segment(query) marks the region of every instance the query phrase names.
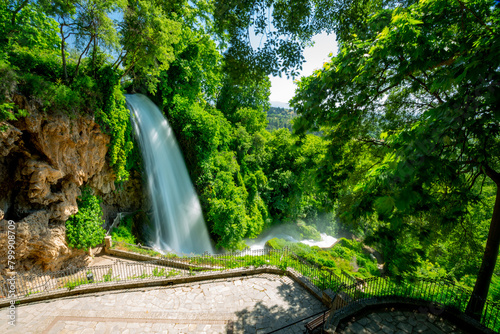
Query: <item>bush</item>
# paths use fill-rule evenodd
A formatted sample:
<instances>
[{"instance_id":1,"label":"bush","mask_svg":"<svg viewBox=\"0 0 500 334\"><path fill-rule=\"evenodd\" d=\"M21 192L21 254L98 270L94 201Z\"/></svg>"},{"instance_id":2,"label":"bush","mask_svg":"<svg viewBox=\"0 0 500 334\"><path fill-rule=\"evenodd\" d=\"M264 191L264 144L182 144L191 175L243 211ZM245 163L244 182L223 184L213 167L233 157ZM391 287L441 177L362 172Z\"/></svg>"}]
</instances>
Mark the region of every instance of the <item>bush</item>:
<instances>
[{"instance_id":1,"label":"bush","mask_svg":"<svg viewBox=\"0 0 500 334\"><path fill-rule=\"evenodd\" d=\"M299 222L297 225L300 234L300 238L303 239L311 239L317 241L321 240L321 237L320 232L318 232L314 226L309 226L307 225L303 222Z\"/></svg>"},{"instance_id":2,"label":"bush","mask_svg":"<svg viewBox=\"0 0 500 334\"><path fill-rule=\"evenodd\" d=\"M53 50L44 50L36 47L32 48L22 47L15 47L9 53L9 60L13 66L18 68L23 73L29 73L41 76L52 82L56 82L57 80L62 78L62 61L58 54ZM71 74L72 67L70 71Z\"/></svg>"},{"instance_id":3,"label":"bush","mask_svg":"<svg viewBox=\"0 0 500 334\"><path fill-rule=\"evenodd\" d=\"M276 238L272 238L266 242L266 246L269 247L273 249L281 249L285 247L290 245L290 243L283 239Z\"/></svg>"},{"instance_id":4,"label":"bush","mask_svg":"<svg viewBox=\"0 0 500 334\"><path fill-rule=\"evenodd\" d=\"M134 245L137 241L135 236L133 235L132 230L133 220L133 216L131 215L122 219L119 224L118 227L114 228L113 229L111 233L112 240L116 241L123 242Z\"/></svg>"},{"instance_id":5,"label":"bush","mask_svg":"<svg viewBox=\"0 0 500 334\"><path fill-rule=\"evenodd\" d=\"M78 202L78 212L66 221L66 237L69 247L88 250L89 248L94 247L101 243L105 236L105 231L102 227L104 221L102 218L102 210L99 204L100 200L95 196L91 194L91 188L84 188Z\"/></svg>"},{"instance_id":6,"label":"bush","mask_svg":"<svg viewBox=\"0 0 500 334\"><path fill-rule=\"evenodd\" d=\"M372 276L380 276L376 261L372 259L362 251L363 244L357 241L341 238L337 244L331 249L322 249L316 246L312 247L298 242L290 242L283 239L274 238L266 241L266 246L276 249L280 249L286 246L291 249L294 253L310 262L330 269L339 274L343 270L358 278L366 278ZM358 268L353 268L353 258L357 264Z\"/></svg>"}]
</instances>

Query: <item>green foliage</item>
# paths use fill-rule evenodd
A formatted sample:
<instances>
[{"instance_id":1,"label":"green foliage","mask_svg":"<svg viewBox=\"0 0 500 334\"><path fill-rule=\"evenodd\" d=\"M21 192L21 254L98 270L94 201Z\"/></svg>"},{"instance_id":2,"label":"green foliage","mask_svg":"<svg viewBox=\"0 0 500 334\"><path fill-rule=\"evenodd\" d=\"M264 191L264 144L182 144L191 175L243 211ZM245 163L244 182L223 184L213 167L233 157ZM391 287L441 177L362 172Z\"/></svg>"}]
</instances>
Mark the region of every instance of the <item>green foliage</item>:
<instances>
[{"instance_id":1,"label":"green foliage","mask_svg":"<svg viewBox=\"0 0 500 334\"><path fill-rule=\"evenodd\" d=\"M165 275L165 277L169 277L176 276L181 274L181 272L177 270L172 270L168 271Z\"/></svg>"},{"instance_id":2,"label":"green foliage","mask_svg":"<svg viewBox=\"0 0 500 334\"><path fill-rule=\"evenodd\" d=\"M63 84L62 79L61 63L53 50L44 50L36 48L15 47L10 50L8 56L8 61L11 63L10 70L14 79L11 83L8 96L13 93L13 87L17 88L17 91L35 103L47 112L61 112L73 117L82 113L90 113L95 110L96 98L100 95L95 92L95 83L93 79L85 75L82 75L76 79L69 85Z\"/></svg>"},{"instance_id":3,"label":"green foliage","mask_svg":"<svg viewBox=\"0 0 500 334\"><path fill-rule=\"evenodd\" d=\"M108 272L107 273L103 275L103 281L105 282L109 282L113 280L112 277L112 268L109 268Z\"/></svg>"},{"instance_id":4,"label":"green foliage","mask_svg":"<svg viewBox=\"0 0 500 334\"><path fill-rule=\"evenodd\" d=\"M57 50L60 46L60 40L58 36L58 23L43 11L38 8L37 4L29 1L13 1L9 0L0 2L0 49L4 50L9 45L15 44L31 48L48 49Z\"/></svg>"},{"instance_id":5,"label":"green foliage","mask_svg":"<svg viewBox=\"0 0 500 334\"><path fill-rule=\"evenodd\" d=\"M249 134L254 134L254 133L264 129L267 125L267 121L266 116L264 112L249 108L242 107L244 108L238 108L235 114L235 119L239 121L245 128Z\"/></svg>"},{"instance_id":6,"label":"green foliage","mask_svg":"<svg viewBox=\"0 0 500 334\"><path fill-rule=\"evenodd\" d=\"M219 246L230 248L239 248L242 240L248 233L248 219L245 206L248 194L244 185L238 186L236 181L238 175L233 166L233 171L229 170L222 170L218 172L212 185L208 200L210 207L207 217L208 221L213 224L213 232L220 237ZM236 163L232 160L232 156L229 152L218 157L217 158L215 167L229 168Z\"/></svg>"},{"instance_id":7,"label":"green foliage","mask_svg":"<svg viewBox=\"0 0 500 334\"><path fill-rule=\"evenodd\" d=\"M17 46L9 50L9 60L13 67L32 74L37 75L51 82L55 83L62 78L62 74L61 61L57 55L56 51L49 49L43 49L36 46L32 47L25 47Z\"/></svg>"},{"instance_id":8,"label":"green foliage","mask_svg":"<svg viewBox=\"0 0 500 334\"><path fill-rule=\"evenodd\" d=\"M497 259L497 264L496 268L495 273L492 278L492 281L490 287L489 295L491 299L497 302L500 302L500 259Z\"/></svg>"},{"instance_id":9,"label":"green foliage","mask_svg":"<svg viewBox=\"0 0 500 334\"><path fill-rule=\"evenodd\" d=\"M65 286L68 290L72 290L77 287L82 285L89 284L88 280L84 277L80 277L80 278L65 280L65 281L64 288Z\"/></svg>"},{"instance_id":10,"label":"green foliage","mask_svg":"<svg viewBox=\"0 0 500 334\"><path fill-rule=\"evenodd\" d=\"M300 239L304 239L321 240L320 232L318 232L314 226L309 226L307 225L303 222L299 222L297 225L299 229L300 237Z\"/></svg>"},{"instance_id":11,"label":"green foliage","mask_svg":"<svg viewBox=\"0 0 500 334\"><path fill-rule=\"evenodd\" d=\"M28 116L28 112L23 109L18 109L16 105L13 103L6 102L1 104L0 105L0 122L5 121L14 121L18 119L20 117L24 117Z\"/></svg>"},{"instance_id":12,"label":"green foliage","mask_svg":"<svg viewBox=\"0 0 500 334\"><path fill-rule=\"evenodd\" d=\"M312 220L321 212L328 208L329 203L326 196L315 179L319 167L324 158L326 149L326 141L314 135L309 135L301 139L292 137L287 129L280 129L273 132L267 144L270 150L269 160L264 169L267 179L267 188L261 193L268 206L270 215L277 221L295 221L299 219L305 219Z\"/></svg>"},{"instance_id":13,"label":"green foliage","mask_svg":"<svg viewBox=\"0 0 500 334\"><path fill-rule=\"evenodd\" d=\"M205 101L210 102L214 101L220 89L221 81L221 65L222 57L216 48L215 44L207 35L184 28L182 31L181 40L174 46L176 58L171 64L167 71L162 71L160 78L159 89L163 100L161 104L169 110L175 107L176 103L174 100L178 94L185 98L191 103L197 102L203 104Z\"/></svg>"},{"instance_id":14,"label":"green foliage","mask_svg":"<svg viewBox=\"0 0 500 334\"><path fill-rule=\"evenodd\" d=\"M331 170L333 183L344 185L345 199L351 204L345 216L349 220L361 219L372 222L373 234L369 240L384 250L390 273L414 272L419 268L430 275L442 273L426 261L428 246L447 235L455 237L458 230L472 235L475 226L483 224L482 219L471 221L482 210L476 206L484 199L483 188L488 179L498 184L500 180L499 139L497 109L499 98L498 89L500 49L498 42L498 14L489 1L478 0L466 3L434 0L417 2L406 6L386 7L364 21L364 32L343 38L339 54L311 77L301 80L298 92L292 103L300 117L293 125L299 133L322 130L332 142L330 161L340 171ZM498 253L500 234L490 233L474 292L484 299ZM495 231L500 221L493 215L491 231ZM372 157L372 161L363 161L365 153ZM474 307L467 311L474 313L480 311Z\"/></svg>"},{"instance_id":15,"label":"green foliage","mask_svg":"<svg viewBox=\"0 0 500 334\"><path fill-rule=\"evenodd\" d=\"M94 247L103 242L105 231L102 227L104 221L102 218L102 210L99 204L100 200L96 196L92 195L90 188L82 188L82 194L77 201L78 205L78 212L66 221L66 237L69 247L88 250L89 248Z\"/></svg>"},{"instance_id":16,"label":"green foliage","mask_svg":"<svg viewBox=\"0 0 500 334\"><path fill-rule=\"evenodd\" d=\"M267 111L267 116L268 124L266 129L270 131L282 128L287 128L291 133L292 129L292 119L296 116L292 109L288 109L276 107L270 107L268 113Z\"/></svg>"},{"instance_id":17,"label":"green foliage","mask_svg":"<svg viewBox=\"0 0 500 334\"><path fill-rule=\"evenodd\" d=\"M105 66L99 71L97 84L103 96L103 103L100 110L96 111L96 121L100 124L103 131L111 136L111 142L108 151L109 163L113 168L115 172L117 181L126 181L130 173L126 170L127 160L131 153L133 148L132 135L132 130L129 113L123 93L119 84L119 74L112 70L111 66Z\"/></svg>"},{"instance_id":18,"label":"green foliage","mask_svg":"<svg viewBox=\"0 0 500 334\"><path fill-rule=\"evenodd\" d=\"M163 255L159 252L152 249L143 248L139 246L132 244L124 243L119 241L117 242L113 242L112 248L117 249L124 250L141 254L156 257L162 257ZM168 254L168 257L178 257L174 254ZM128 236L128 232L123 233Z\"/></svg>"},{"instance_id":19,"label":"green foliage","mask_svg":"<svg viewBox=\"0 0 500 334\"><path fill-rule=\"evenodd\" d=\"M43 291L35 290L36 291L31 290L24 296L27 297L33 294L40 293Z\"/></svg>"},{"instance_id":20,"label":"green foliage","mask_svg":"<svg viewBox=\"0 0 500 334\"><path fill-rule=\"evenodd\" d=\"M381 276L377 266L377 262L363 251L363 244L359 242L342 238L331 249L321 249L315 246L313 247L300 243L294 243L276 238L274 238L267 241L265 244L273 249L280 249L287 247L299 256L310 262L328 268L340 276L342 270L355 277L362 278L367 278L373 276Z\"/></svg>"},{"instance_id":21,"label":"green foliage","mask_svg":"<svg viewBox=\"0 0 500 334\"><path fill-rule=\"evenodd\" d=\"M228 64L228 72L253 75L257 72L276 75L284 71L295 73L303 61L302 50L307 42L315 33L319 33L323 28L322 21L324 23L322 11L326 10L330 12L328 4L317 10L313 9L315 4L321 4L329 2L295 1L244 1L226 0L214 2L215 30L221 38L227 41L229 45L226 56ZM263 40L257 49L253 48L247 34L247 29L252 25L256 36Z\"/></svg>"},{"instance_id":22,"label":"green foliage","mask_svg":"<svg viewBox=\"0 0 500 334\"><path fill-rule=\"evenodd\" d=\"M266 242L266 246L271 248L274 249L282 249L290 245L286 240L278 238L272 238Z\"/></svg>"},{"instance_id":23,"label":"green foliage","mask_svg":"<svg viewBox=\"0 0 500 334\"><path fill-rule=\"evenodd\" d=\"M149 92L156 93L156 87L159 81L158 77L161 71L167 70L171 62L175 59L173 45L178 42L181 32L181 24L175 20L175 14L168 11L163 7L161 2L155 2L143 0L136 0L132 1L128 1L127 8L124 13L124 21L123 28L121 32L122 36L121 42L123 46L124 53L120 61L126 69L123 75L129 75L133 77L137 80L143 80Z\"/></svg>"},{"instance_id":24,"label":"green foliage","mask_svg":"<svg viewBox=\"0 0 500 334\"><path fill-rule=\"evenodd\" d=\"M155 277L163 277L165 274L165 268L162 268L160 271L156 266L153 270L152 275Z\"/></svg>"},{"instance_id":25,"label":"green foliage","mask_svg":"<svg viewBox=\"0 0 500 334\"><path fill-rule=\"evenodd\" d=\"M131 215L124 217L120 222L119 225L111 231L111 236L113 241L124 242L130 244L136 244L136 237L133 235L132 230L134 221L134 217Z\"/></svg>"},{"instance_id":26,"label":"green foliage","mask_svg":"<svg viewBox=\"0 0 500 334\"><path fill-rule=\"evenodd\" d=\"M259 128L265 123L265 115L270 107L269 98L271 85L269 78L262 76L233 77L228 74L223 81L223 85L217 100L217 109L221 110L230 122L234 124L239 123L247 123L254 128L247 128L248 132L252 133ZM238 113L242 108L248 108Z\"/></svg>"}]
</instances>

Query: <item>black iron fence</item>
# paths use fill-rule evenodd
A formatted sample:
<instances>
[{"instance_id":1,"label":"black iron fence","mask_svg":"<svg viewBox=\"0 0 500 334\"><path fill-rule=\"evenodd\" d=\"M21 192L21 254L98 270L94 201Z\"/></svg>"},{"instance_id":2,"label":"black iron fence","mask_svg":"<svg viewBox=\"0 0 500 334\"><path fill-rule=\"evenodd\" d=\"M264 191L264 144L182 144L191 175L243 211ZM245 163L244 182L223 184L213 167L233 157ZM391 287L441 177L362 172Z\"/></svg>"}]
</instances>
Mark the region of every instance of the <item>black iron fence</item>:
<instances>
[{"instance_id":1,"label":"black iron fence","mask_svg":"<svg viewBox=\"0 0 500 334\"><path fill-rule=\"evenodd\" d=\"M470 292L450 281L421 278L410 280L400 280L388 278L372 277L349 285L345 285L339 288L338 292L342 299L337 300L337 304L334 305L336 316L341 316L343 313L350 312L351 307L368 300L378 299L382 300L386 299L410 302L426 302L434 306L436 313L440 309L446 308L448 312L459 314L464 313L471 297ZM490 300L483 300L485 305L480 316L480 323L487 328L498 332L500 329L500 303L494 302Z\"/></svg>"},{"instance_id":2,"label":"black iron fence","mask_svg":"<svg viewBox=\"0 0 500 334\"><path fill-rule=\"evenodd\" d=\"M72 290L82 286L114 285L147 279L151 280L199 275L213 274L219 271L231 269L243 269L270 266L286 269L285 263L288 256L288 249L281 250L256 250L219 254L207 254L188 256L180 256L173 254L163 254L157 253L157 259L149 261L117 261L112 264L78 268L74 267L52 272L40 272L18 273L11 279L0 277L0 298L10 298L21 300L36 294L49 294L55 291L60 291L65 289ZM150 251L149 247L134 245L127 245Z\"/></svg>"},{"instance_id":3,"label":"black iron fence","mask_svg":"<svg viewBox=\"0 0 500 334\"><path fill-rule=\"evenodd\" d=\"M145 262L118 261L113 264L80 268L71 268L55 272L17 274L14 280L0 279L0 298L28 299L35 294L47 294L64 289L72 290L84 286L98 286L115 285L140 280L151 280L198 275L212 275L216 272L231 269L241 269L267 266L300 273L303 279L323 291L329 289L343 298L337 298L334 308L338 312L345 312L350 306L368 299L388 297L432 302L454 309L458 312L464 312L471 294L463 288L445 280L417 279L413 281L374 277L359 281L347 273L341 271L339 275L329 269L310 262L286 248L280 250L262 249L220 254L208 254L185 256L170 254L163 254L145 246L113 242L115 247L158 257L157 259ZM480 319L481 324L495 331L500 330L500 304L487 300Z\"/></svg>"}]
</instances>

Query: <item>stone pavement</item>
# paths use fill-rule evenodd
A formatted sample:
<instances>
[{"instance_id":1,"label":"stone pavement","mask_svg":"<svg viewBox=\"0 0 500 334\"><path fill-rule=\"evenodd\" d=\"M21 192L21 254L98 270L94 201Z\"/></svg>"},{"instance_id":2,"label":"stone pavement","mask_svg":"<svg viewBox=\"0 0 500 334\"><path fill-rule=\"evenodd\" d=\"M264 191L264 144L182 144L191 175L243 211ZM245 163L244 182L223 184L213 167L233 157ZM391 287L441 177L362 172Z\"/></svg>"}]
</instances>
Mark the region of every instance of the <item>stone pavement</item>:
<instances>
[{"instance_id":1,"label":"stone pavement","mask_svg":"<svg viewBox=\"0 0 500 334\"><path fill-rule=\"evenodd\" d=\"M357 317L351 319L347 322L339 325L335 333L344 334L412 334L416 333L427 334L465 334L465 332L438 316L427 312L409 311L399 311L386 309L386 310Z\"/></svg>"},{"instance_id":2,"label":"stone pavement","mask_svg":"<svg viewBox=\"0 0 500 334\"><path fill-rule=\"evenodd\" d=\"M0 309L0 333L44 333L168 333L266 333L326 309L323 304L309 294L299 285L286 276L263 274L254 276L195 283L168 287L160 287L94 294L18 306L16 310L17 326L9 326L7 321L8 309ZM288 328L281 333L304 333L304 323L308 320Z\"/></svg>"}]
</instances>

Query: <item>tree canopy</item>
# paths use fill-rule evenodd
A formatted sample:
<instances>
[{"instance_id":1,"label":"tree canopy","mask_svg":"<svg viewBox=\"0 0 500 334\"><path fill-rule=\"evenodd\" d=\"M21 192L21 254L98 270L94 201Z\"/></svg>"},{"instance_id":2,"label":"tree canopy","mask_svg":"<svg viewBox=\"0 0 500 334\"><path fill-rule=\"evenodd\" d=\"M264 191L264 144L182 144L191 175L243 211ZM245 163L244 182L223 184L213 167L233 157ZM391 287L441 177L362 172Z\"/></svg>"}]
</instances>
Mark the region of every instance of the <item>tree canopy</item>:
<instances>
[{"instance_id":1,"label":"tree canopy","mask_svg":"<svg viewBox=\"0 0 500 334\"><path fill-rule=\"evenodd\" d=\"M428 0L405 7L381 10L370 17L363 35L354 35L342 42L339 54L312 76L302 80L292 104L299 115L295 128L298 133L323 129L333 141L332 162L342 167L344 173L334 181L347 180L351 170L366 168L349 156L357 146L360 153L366 145L379 153L373 164L364 173L370 177L359 181L353 192L358 193L358 200L350 207L349 214L358 218L376 212L380 222L378 238L386 238L386 244L400 249L406 232L409 228L422 238L451 224L460 224L480 200L484 187L490 180L498 187L500 179L499 150L499 50L498 12L489 1L450 1ZM498 198L491 221L489 235L474 291L484 302L495 266L500 242L500 203ZM474 314L483 307L479 300L471 300L468 311Z\"/></svg>"}]
</instances>

